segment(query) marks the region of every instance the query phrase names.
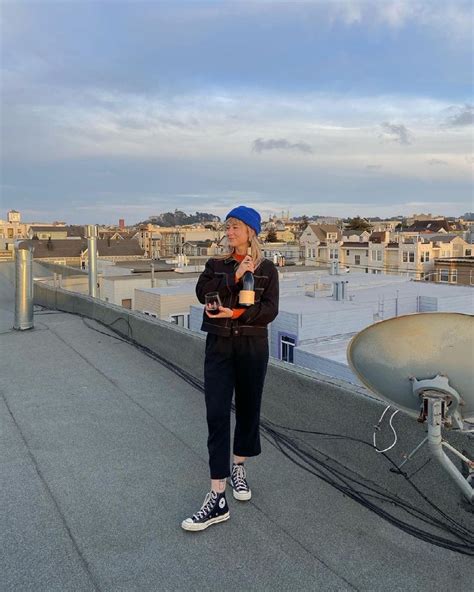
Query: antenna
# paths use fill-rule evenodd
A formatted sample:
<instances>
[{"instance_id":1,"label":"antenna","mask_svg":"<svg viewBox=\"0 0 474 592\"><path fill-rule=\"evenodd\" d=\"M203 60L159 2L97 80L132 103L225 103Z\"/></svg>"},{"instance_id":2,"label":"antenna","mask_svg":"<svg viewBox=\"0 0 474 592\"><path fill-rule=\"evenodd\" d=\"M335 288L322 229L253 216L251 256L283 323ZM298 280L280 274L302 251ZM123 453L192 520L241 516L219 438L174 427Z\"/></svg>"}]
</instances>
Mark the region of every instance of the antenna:
<instances>
[{"instance_id":1,"label":"antenna","mask_svg":"<svg viewBox=\"0 0 474 592\"><path fill-rule=\"evenodd\" d=\"M474 505L474 462L442 439L442 429L454 429L467 436L474 434L474 374L472 357L474 342L474 317L465 313L434 313L412 314L382 321L368 327L355 335L349 344L347 354L349 364L362 383L385 401L403 411L421 423L428 421L428 435L399 467L409 460L424 444L428 443L431 454L449 474L469 501ZM467 476L463 475L444 452L445 447L467 464Z\"/></svg>"}]
</instances>

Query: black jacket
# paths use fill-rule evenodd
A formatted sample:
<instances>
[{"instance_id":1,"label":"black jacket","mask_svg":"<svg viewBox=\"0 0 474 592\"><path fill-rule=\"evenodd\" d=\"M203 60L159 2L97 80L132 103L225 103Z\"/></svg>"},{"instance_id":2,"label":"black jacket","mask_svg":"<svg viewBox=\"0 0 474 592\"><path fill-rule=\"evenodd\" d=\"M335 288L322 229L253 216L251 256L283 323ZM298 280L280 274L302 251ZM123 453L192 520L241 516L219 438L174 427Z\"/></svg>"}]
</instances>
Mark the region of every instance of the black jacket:
<instances>
[{"instance_id":1,"label":"black jacket","mask_svg":"<svg viewBox=\"0 0 474 592\"><path fill-rule=\"evenodd\" d=\"M279 293L279 283L277 270L273 263L267 259L263 259L254 273L255 287L255 304L251 306L237 319L225 318L209 318L204 311L201 330L222 336L239 335L267 335L267 325L274 320L278 313ZM201 303L205 304L205 294L211 292L218 292L224 307L233 309L238 307L238 296L242 286L242 281L235 282L235 273L240 263L231 256L226 259L209 259L196 285L196 295Z\"/></svg>"}]
</instances>

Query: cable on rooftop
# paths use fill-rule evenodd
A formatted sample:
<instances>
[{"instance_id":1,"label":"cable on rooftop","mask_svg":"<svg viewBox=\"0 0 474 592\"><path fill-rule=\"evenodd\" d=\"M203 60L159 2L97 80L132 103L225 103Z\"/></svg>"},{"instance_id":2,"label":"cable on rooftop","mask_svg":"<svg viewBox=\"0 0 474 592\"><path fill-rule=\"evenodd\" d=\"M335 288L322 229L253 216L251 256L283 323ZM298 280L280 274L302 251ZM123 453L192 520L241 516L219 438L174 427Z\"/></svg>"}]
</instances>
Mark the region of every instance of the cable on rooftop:
<instances>
[{"instance_id":1,"label":"cable on rooftop","mask_svg":"<svg viewBox=\"0 0 474 592\"><path fill-rule=\"evenodd\" d=\"M286 432L292 432L352 442L373 448L373 443L364 440L341 434L299 429L278 424L261 417L260 428L264 439L281 452L285 457L305 471L312 474L406 533L426 542L465 555L474 556L474 533L446 513L427 497L405 472L398 469L397 464L382 450L379 454L391 464L417 494L435 513L430 513L390 492L378 484L359 474L349 467L332 458L309 443L295 436L289 436ZM97 322L115 332L114 326L120 319L128 324L128 337L118 337L97 329L86 322L86 317L78 314L88 328L118 340L133 345L149 357L157 361L199 391L204 392L203 382L191 375L186 371L135 341L129 321L123 317L119 317L111 323ZM384 508L387 505L406 513L417 521L422 522L420 526L396 516L394 512ZM422 526L427 525L441 532L437 534ZM424 467L432 459L428 459L413 475Z\"/></svg>"}]
</instances>

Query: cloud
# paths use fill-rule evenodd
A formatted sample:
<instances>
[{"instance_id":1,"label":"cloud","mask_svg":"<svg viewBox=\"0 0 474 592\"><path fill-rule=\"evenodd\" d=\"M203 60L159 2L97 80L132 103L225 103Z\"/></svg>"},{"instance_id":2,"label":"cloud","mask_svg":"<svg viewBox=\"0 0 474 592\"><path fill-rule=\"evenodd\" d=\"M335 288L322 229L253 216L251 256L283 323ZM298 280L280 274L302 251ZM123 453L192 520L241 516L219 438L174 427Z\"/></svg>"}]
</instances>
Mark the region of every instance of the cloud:
<instances>
[{"instance_id":1,"label":"cloud","mask_svg":"<svg viewBox=\"0 0 474 592\"><path fill-rule=\"evenodd\" d=\"M350 26L357 26L363 24L372 24L385 25L392 29L398 30L413 24L430 29L445 37L452 36L463 39L471 39L473 14L471 1L467 0L443 0L443 2L437 2L430 0L340 0L336 2L323 3L325 11L332 21L341 21Z\"/></svg>"},{"instance_id":2,"label":"cloud","mask_svg":"<svg viewBox=\"0 0 474 592\"><path fill-rule=\"evenodd\" d=\"M460 127L472 125L474 124L474 105L470 104L466 104L463 106L453 106L448 109L452 114L448 117L444 123L444 126L451 127Z\"/></svg>"},{"instance_id":3,"label":"cloud","mask_svg":"<svg viewBox=\"0 0 474 592\"><path fill-rule=\"evenodd\" d=\"M448 165L448 162L444 160L438 159L431 159L427 161L426 161L429 165L434 166L444 166Z\"/></svg>"},{"instance_id":4,"label":"cloud","mask_svg":"<svg viewBox=\"0 0 474 592\"><path fill-rule=\"evenodd\" d=\"M260 154L265 151L274 150L289 150L309 154L313 153L312 147L308 144L304 142L294 143L293 144L286 139L271 139L265 140L261 138L257 138L253 143L252 147L252 151Z\"/></svg>"},{"instance_id":5,"label":"cloud","mask_svg":"<svg viewBox=\"0 0 474 592\"><path fill-rule=\"evenodd\" d=\"M388 140L396 142L402 145L408 145L412 144L413 140L413 134L407 129L405 125L401 124L392 124L388 122L383 122L381 125L383 131L382 132L381 137Z\"/></svg>"}]
</instances>

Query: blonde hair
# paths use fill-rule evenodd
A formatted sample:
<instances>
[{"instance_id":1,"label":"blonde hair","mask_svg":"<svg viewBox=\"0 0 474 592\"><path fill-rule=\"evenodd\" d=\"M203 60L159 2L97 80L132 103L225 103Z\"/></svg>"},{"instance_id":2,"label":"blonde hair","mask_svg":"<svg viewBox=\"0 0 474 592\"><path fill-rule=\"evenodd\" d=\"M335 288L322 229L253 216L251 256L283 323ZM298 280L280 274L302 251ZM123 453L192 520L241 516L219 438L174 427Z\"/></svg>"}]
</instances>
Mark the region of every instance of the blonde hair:
<instances>
[{"instance_id":1,"label":"blonde hair","mask_svg":"<svg viewBox=\"0 0 474 592\"><path fill-rule=\"evenodd\" d=\"M260 243L254 229L250 227L242 221L236 218L230 218L226 220L226 225L233 222L237 221L242 223L246 228L248 232L249 240L249 246L251 250L251 256L254 262L255 269L259 266L263 259L263 255ZM224 247L228 250L222 254L212 257L215 259L226 259L234 254L234 249L229 246L227 242L227 238L225 238L223 242Z\"/></svg>"}]
</instances>

